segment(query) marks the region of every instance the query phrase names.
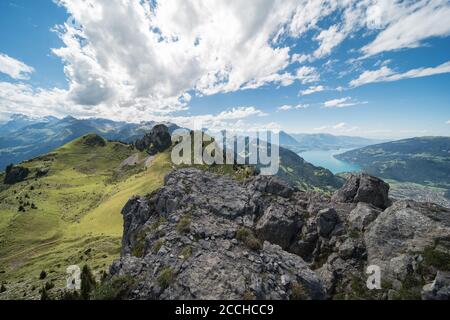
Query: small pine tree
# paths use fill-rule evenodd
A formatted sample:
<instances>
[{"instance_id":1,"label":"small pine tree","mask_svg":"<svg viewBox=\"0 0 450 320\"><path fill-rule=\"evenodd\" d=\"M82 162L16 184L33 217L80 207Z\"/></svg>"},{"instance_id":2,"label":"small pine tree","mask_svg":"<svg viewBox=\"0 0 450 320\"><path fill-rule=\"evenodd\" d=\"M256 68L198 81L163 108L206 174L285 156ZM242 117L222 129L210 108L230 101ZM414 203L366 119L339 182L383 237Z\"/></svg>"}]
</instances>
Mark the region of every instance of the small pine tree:
<instances>
[{"instance_id":1,"label":"small pine tree","mask_svg":"<svg viewBox=\"0 0 450 320\"><path fill-rule=\"evenodd\" d=\"M46 290L45 286L43 286L41 292L41 296L40 300L51 300L47 292L47 288Z\"/></svg>"},{"instance_id":2,"label":"small pine tree","mask_svg":"<svg viewBox=\"0 0 450 320\"><path fill-rule=\"evenodd\" d=\"M47 273L43 270L42 270L39 276L39 279L43 280L44 279L47 277Z\"/></svg>"},{"instance_id":3,"label":"small pine tree","mask_svg":"<svg viewBox=\"0 0 450 320\"><path fill-rule=\"evenodd\" d=\"M96 285L96 281L94 275L93 275L91 270L88 265L84 265L81 275L81 297L85 300L89 300L91 292L95 289Z\"/></svg>"}]
</instances>

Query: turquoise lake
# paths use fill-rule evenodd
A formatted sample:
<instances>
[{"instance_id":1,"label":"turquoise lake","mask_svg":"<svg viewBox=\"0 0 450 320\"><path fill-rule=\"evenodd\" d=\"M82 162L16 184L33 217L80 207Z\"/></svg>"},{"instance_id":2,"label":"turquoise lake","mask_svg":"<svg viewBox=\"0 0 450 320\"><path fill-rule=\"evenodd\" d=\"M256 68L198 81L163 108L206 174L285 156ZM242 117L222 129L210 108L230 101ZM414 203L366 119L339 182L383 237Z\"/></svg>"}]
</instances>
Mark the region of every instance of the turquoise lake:
<instances>
[{"instance_id":1,"label":"turquoise lake","mask_svg":"<svg viewBox=\"0 0 450 320\"><path fill-rule=\"evenodd\" d=\"M338 150L313 150L300 153L299 154L302 158L314 165L322 167L328 169L335 174L345 172L352 172L361 170L359 166L354 164L338 160L333 155L341 154L351 149L340 149Z\"/></svg>"}]
</instances>

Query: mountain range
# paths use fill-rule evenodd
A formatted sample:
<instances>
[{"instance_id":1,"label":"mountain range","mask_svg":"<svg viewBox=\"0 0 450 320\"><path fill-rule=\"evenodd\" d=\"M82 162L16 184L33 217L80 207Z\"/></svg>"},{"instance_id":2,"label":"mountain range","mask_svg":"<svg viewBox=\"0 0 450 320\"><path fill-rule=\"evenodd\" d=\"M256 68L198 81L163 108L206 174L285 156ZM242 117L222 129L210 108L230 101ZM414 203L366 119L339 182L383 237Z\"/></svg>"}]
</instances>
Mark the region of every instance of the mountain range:
<instances>
[{"instance_id":1,"label":"mountain range","mask_svg":"<svg viewBox=\"0 0 450 320\"><path fill-rule=\"evenodd\" d=\"M384 142L382 140L378 140L360 137L350 136L337 136L329 134L301 134L287 133L281 130L280 135L280 144L298 153L310 150L325 150L348 149L354 149Z\"/></svg>"},{"instance_id":2,"label":"mountain range","mask_svg":"<svg viewBox=\"0 0 450 320\"><path fill-rule=\"evenodd\" d=\"M157 123L152 121L137 123L121 122L98 118L78 119L71 116L60 119L54 117L34 118L18 114L12 116L9 121L0 126L0 170L4 170L7 165L11 163L16 164L21 162L46 153L88 133L96 133L109 140L116 141L131 142L141 137ZM174 124L165 124L169 127L169 132L179 128Z\"/></svg>"}]
</instances>

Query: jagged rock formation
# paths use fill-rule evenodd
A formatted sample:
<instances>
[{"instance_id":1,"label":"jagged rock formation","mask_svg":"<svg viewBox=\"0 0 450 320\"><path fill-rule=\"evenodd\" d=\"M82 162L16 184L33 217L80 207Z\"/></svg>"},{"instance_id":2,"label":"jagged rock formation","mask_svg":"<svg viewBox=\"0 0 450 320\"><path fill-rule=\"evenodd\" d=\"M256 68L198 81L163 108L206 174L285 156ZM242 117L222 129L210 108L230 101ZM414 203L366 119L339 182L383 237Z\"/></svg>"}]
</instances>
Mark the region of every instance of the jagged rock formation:
<instances>
[{"instance_id":1,"label":"jagged rock formation","mask_svg":"<svg viewBox=\"0 0 450 320\"><path fill-rule=\"evenodd\" d=\"M22 181L26 179L29 173L29 169L24 167L10 165L6 167L4 181L5 184L9 184L11 185Z\"/></svg>"},{"instance_id":2,"label":"jagged rock formation","mask_svg":"<svg viewBox=\"0 0 450 320\"><path fill-rule=\"evenodd\" d=\"M332 200L339 202L357 203L362 202L371 204L382 209L386 208L391 204L388 197L389 189L389 185L382 180L364 173L359 173L357 174L351 174L344 186L333 195Z\"/></svg>"},{"instance_id":3,"label":"jagged rock formation","mask_svg":"<svg viewBox=\"0 0 450 320\"><path fill-rule=\"evenodd\" d=\"M349 182L331 198L315 192L301 192L291 187L278 178L257 176L242 182L190 168L173 171L165 178L165 187L144 198L132 198L123 209L124 227L121 258L110 267L110 282L125 276L131 277L134 282L127 298L136 299L324 299L328 298L367 299L394 299L409 298L444 299L449 297L448 271L450 267L450 211L439 206L408 201L398 202L384 210L390 204L387 195L389 187L381 180L365 175L350 177ZM371 291L366 288L366 267L373 264L381 266L383 289Z\"/></svg>"},{"instance_id":4,"label":"jagged rock formation","mask_svg":"<svg viewBox=\"0 0 450 320\"><path fill-rule=\"evenodd\" d=\"M169 132L168 127L162 124L154 126L149 133L145 134L145 135L142 139L138 139L135 143L136 148L141 151L146 150L150 155L154 155L158 152L161 152L165 150L170 147L172 143L171 136Z\"/></svg>"}]
</instances>

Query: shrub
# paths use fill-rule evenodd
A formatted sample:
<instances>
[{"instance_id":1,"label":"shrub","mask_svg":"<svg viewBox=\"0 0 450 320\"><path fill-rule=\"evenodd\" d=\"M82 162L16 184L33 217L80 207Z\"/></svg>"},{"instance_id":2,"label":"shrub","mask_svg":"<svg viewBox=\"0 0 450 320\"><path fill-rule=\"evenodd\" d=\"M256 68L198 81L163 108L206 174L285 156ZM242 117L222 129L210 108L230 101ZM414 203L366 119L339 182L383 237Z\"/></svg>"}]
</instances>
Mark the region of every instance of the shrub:
<instances>
[{"instance_id":1,"label":"shrub","mask_svg":"<svg viewBox=\"0 0 450 320\"><path fill-rule=\"evenodd\" d=\"M259 241L251 230L246 228L242 228L238 229L236 234L236 238L244 243L249 249L254 250L258 250L262 249L262 245L260 241Z\"/></svg>"},{"instance_id":2,"label":"shrub","mask_svg":"<svg viewBox=\"0 0 450 320\"><path fill-rule=\"evenodd\" d=\"M64 290L61 294L59 301L60 300L66 301L75 300L81 300L81 298L78 292L76 291L70 291Z\"/></svg>"},{"instance_id":3,"label":"shrub","mask_svg":"<svg viewBox=\"0 0 450 320\"><path fill-rule=\"evenodd\" d=\"M144 253L144 239L139 239L135 244L133 247L132 252L131 252L133 256L138 257L143 257Z\"/></svg>"},{"instance_id":4,"label":"shrub","mask_svg":"<svg viewBox=\"0 0 450 320\"><path fill-rule=\"evenodd\" d=\"M168 267L162 270L157 279L157 281L158 283L161 288L165 289L170 286L174 279L174 273L172 269Z\"/></svg>"},{"instance_id":5,"label":"shrub","mask_svg":"<svg viewBox=\"0 0 450 320\"><path fill-rule=\"evenodd\" d=\"M46 278L47 277L47 273L43 270L43 272L42 270L39 276L39 279L42 280Z\"/></svg>"},{"instance_id":6,"label":"shrub","mask_svg":"<svg viewBox=\"0 0 450 320\"><path fill-rule=\"evenodd\" d=\"M246 290L243 295L243 300L246 300L250 301L251 300L255 300L256 298L254 294L249 290Z\"/></svg>"},{"instance_id":7,"label":"shrub","mask_svg":"<svg viewBox=\"0 0 450 320\"><path fill-rule=\"evenodd\" d=\"M95 289L92 294L92 300L123 300L127 299L134 285L135 281L131 276L116 276L108 281L103 282L100 286Z\"/></svg>"},{"instance_id":8,"label":"shrub","mask_svg":"<svg viewBox=\"0 0 450 320\"><path fill-rule=\"evenodd\" d=\"M84 266L81 273L81 297L85 300L89 300L91 292L96 288L96 282L95 278L92 273L91 270L88 265L84 265Z\"/></svg>"},{"instance_id":9,"label":"shrub","mask_svg":"<svg viewBox=\"0 0 450 320\"><path fill-rule=\"evenodd\" d=\"M190 216L183 216L177 224L176 229L178 233L186 233L190 232L191 218Z\"/></svg>"},{"instance_id":10,"label":"shrub","mask_svg":"<svg viewBox=\"0 0 450 320\"><path fill-rule=\"evenodd\" d=\"M159 252L159 251L163 245L164 244L164 240L160 239L156 241L153 246L152 250L155 254Z\"/></svg>"},{"instance_id":11,"label":"shrub","mask_svg":"<svg viewBox=\"0 0 450 320\"><path fill-rule=\"evenodd\" d=\"M47 292L47 289L44 287L46 286L42 287L40 300L51 300Z\"/></svg>"},{"instance_id":12,"label":"shrub","mask_svg":"<svg viewBox=\"0 0 450 320\"><path fill-rule=\"evenodd\" d=\"M182 255L184 259L185 259L189 258L192 254L192 247L190 246L185 246L180 253L181 257Z\"/></svg>"},{"instance_id":13,"label":"shrub","mask_svg":"<svg viewBox=\"0 0 450 320\"><path fill-rule=\"evenodd\" d=\"M55 287L54 283L50 281L47 281L45 285L45 289L48 291Z\"/></svg>"},{"instance_id":14,"label":"shrub","mask_svg":"<svg viewBox=\"0 0 450 320\"><path fill-rule=\"evenodd\" d=\"M294 281L291 285L291 294L290 296L291 300L306 300L307 298L307 296L303 286L296 281Z\"/></svg>"},{"instance_id":15,"label":"shrub","mask_svg":"<svg viewBox=\"0 0 450 320\"><path fill-rule=\"evenodd\" d=\"M437 245L433 248L434 247L429 247L425 249L423 253L424 261L424 265L428 267L432 266L442 271L450 271L450 254L447 253L443 251L438 250Z\"/></svg>"}]
</instances>

